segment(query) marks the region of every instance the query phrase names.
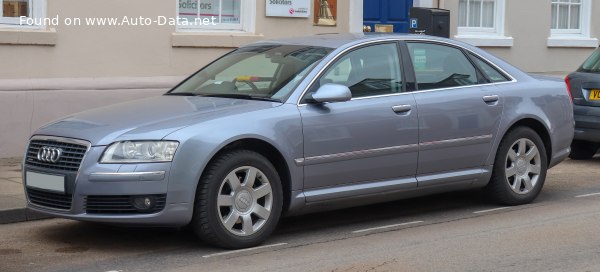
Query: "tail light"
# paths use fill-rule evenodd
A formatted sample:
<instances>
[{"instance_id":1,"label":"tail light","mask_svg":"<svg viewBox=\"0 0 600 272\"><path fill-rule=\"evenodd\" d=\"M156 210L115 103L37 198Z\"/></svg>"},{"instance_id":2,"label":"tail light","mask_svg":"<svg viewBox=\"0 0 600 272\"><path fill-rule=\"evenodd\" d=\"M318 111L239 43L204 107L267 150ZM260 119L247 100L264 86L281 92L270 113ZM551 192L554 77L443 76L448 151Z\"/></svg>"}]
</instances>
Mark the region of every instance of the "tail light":
<instances>
[{"instance_id":1,"label":"tail light","mask_svg":"<svg viewBox=\"0 0 600 272\"><path fill-rule=\"evenodd\" d=\"M565 81L567 88L567 89L571 102L573 102L573 97L571 88L571 84L569 76L567 76L565 77Z\"/></svg>"}]
</instances>

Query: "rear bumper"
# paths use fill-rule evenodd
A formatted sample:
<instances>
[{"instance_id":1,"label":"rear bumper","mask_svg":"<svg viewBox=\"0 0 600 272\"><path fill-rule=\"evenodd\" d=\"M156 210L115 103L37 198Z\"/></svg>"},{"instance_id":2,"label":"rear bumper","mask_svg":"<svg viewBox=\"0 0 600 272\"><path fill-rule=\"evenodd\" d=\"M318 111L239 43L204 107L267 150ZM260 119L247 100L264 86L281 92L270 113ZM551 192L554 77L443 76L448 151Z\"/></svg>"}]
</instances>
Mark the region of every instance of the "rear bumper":
<instances>
[{"instance_id":1,"label":"rear bumper","mask_svg":"<svg viewBox=\"0 0 600 272\"><path fill-rule=\"evenodd\" d=\"M574 105L575 131L574 140L581 140L593 142L600 142L600 107L595 107Z\"/></svg>"}]
</instances>

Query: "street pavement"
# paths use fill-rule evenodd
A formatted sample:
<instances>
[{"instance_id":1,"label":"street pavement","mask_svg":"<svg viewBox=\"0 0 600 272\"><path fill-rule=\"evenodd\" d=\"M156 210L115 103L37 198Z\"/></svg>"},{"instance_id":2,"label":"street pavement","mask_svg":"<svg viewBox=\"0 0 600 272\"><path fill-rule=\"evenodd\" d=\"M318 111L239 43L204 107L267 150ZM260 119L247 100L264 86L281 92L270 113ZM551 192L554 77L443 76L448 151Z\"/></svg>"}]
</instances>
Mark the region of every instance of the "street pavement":
<instances>
[{"instance_id":1,"label":"street pavement","mask_svg":"<svg viewBox=\"0 0 600 272\"><path fill-rule=\"evenodd\" d=\"M438 271L600 271L600 178L600 156L590 161L567 161L550 170L544 189L535 203L514 207L503 207L487 202L478 190L445 194L322 213L284 218L275 233L263 246L239 251L228 251L212 247L197 241L189 231L164 228L124 228L59 219L42 220L0 225L0 271Z\"/></svg>"}]
</instances>

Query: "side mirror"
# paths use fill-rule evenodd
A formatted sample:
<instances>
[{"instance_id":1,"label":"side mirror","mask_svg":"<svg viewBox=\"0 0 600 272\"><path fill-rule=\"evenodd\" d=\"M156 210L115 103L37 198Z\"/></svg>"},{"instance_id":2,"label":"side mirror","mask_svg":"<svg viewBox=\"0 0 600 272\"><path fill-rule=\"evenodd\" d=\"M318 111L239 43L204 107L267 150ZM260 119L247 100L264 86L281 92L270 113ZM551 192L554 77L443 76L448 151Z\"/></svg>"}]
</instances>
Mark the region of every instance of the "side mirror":
<instances>
[{"instance_id":1,"label":"side mirror","mask_svg":"<svg viewBox=\"0 0 600 272\"><path fill-rule=\"evenodd\" d=\"M343 102L351 100L352 96L350 89L346 86L338 84L333 84L329 83L321 86L316 92L312 94L312 98L307 102L316 103L339 102Z\"/></svg>"}]
</instances>

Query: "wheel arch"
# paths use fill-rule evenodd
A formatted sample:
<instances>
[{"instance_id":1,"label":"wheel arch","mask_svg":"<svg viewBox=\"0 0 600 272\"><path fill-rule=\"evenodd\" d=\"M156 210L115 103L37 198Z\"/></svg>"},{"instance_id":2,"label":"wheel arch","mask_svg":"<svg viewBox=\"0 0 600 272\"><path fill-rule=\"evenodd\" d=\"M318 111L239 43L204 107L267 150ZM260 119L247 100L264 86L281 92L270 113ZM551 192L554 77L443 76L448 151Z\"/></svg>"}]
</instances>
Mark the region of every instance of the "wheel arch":
<instances>
[{"instance_id":1,"label":"wheel arch","mask_svg":"<svg viewBox=\"0 0 600 272\"><path fill-rule=\"evenodd\" d=\"M226 152L234 150L249 150L260 154L269 160L275 168L279 176L281 182L283 194L283 203L282 212L288 211L291 199L292 178L289 166L282 152L269 142L262 139L247 137L249 138L243 138L232 140L222 146L216 151L214 153L207 162L201 174L202 175L205 170L207 165L209 165L220 155Z\"/></svg>"},{"instance_id":2,"label":"wheel arch","mask_svg":"<svg viewBox=\"0 0 600 272\"><path fill-rule=\"evenodd\" d=\"M499 140L498 143L512 130L517 127L527 127L532 129L539 135L543 142L546 151L547 159L547 163L550 164L552 159L552 139L549 132L550 131L544 122L532 117L526 117L518 120L508 127Z\"/></svg>"}]
</instances>

